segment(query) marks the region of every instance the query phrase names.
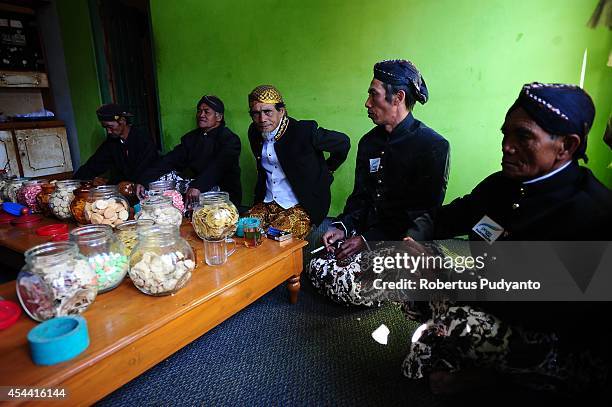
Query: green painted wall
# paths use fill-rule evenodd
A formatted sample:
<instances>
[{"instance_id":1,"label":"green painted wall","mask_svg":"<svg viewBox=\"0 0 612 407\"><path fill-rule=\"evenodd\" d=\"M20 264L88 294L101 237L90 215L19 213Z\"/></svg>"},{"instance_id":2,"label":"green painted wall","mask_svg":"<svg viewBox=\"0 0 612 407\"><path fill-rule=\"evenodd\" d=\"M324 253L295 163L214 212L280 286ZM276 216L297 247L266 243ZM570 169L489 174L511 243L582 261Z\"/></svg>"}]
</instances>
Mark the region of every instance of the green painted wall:
<instances>
[{"instance_id":1,"label":"green painted wall","mask_svg":"<svg viewBox=\"0 0 612 407\"><path fill-rule=\"evenodd\" d=\"M170 148L193 124L194 104L203 93L217 94L226 102L228 125L243 138L242 166L245 197L250 198L253 185L254 160L247 149L246 130L249 123L246 98L249 91L258 84L269 83L276 85L284 95L290 114L298 118L314 118L323 126L349 133L355 148L360 137L372 127L363 106L374 63L379 60L398 57L411 59L422 70L432 96L428 103L415 109L416 116L449 139L452 147L452 166L447 200L467 192L482 178L501 167L500 127L506 111L516 97L523 83L534 81L578 83L584 48L588 47L589 55L585 86L595 100L598 110L589 145L590 166L600 178L612 187L612 169L605 168L612 160L612 155L601 140L605 122L612 106L612 69L605 66L612 43L612 34L603 28L591 31L585 25L598 0L479 1L473 0L330 1L326 0L277 0L206 2L198 0L167 1L151 0L160 101L165 145ZM352 188L355 152L353 148L347 162L338 172L333 188L332 214L338 213Z\"/></svg>"},{"instance_id":2,"label":"green painted wall","mask_svg":"<svg viewBox=\"0 0 612 407\"><path fill-rule=\"evenodd\" d=\"M374 63L383 58L409 58L421 69L429 87L431 99L425 106L416 106L415 115L450 140L452 148L452 166L447 201L470 190L478 181L501 167L500 127L507 109L516 97L522 84L531 81L578 83L584 48L589 51L585 88L594 98L598 113L589 140L589 165L600 179L612 188L611 152L601 140L608 115L612 112L612 69L605 65L612 46L612 34L604 28L588 29L585 25L598 0L492 0L485 2L474 0L382 0L375 2L368 0L337 1L323 0L230 0L222 2L195 0L150 0L158 79L164 148L171 148L194 124L194 105L203 93L217 94L225 101L227 123L243 140L242 168L245 202L251 198L254 180L254 161L248 149L246 130L249 124L247 95L252 88L263 83L275 84L284 95L290 114L297 118L316 119L321 126L346 132L351 137L354 147L345 165L336 173L331 214L338 214L351 190L357 141L372 126L363 106ZM73 18L86 15L85 1L59 0L70 78L83 157L98 143L95 117L92 113L99 102L95 73L88 16L82 19Z\"/></svg>"},{"instance_id":3,"label":"green painted wall","mask_svg":"<svg viewBox=\"0 0 612 407\"><path fill-rule=\"evenodd\" d=\"M94 113L101 103L100 91L98 83L88 4L86 0L56 0L56 5L59 16L71 96L77 130L82 164L94 153L97 147L104 139L104 134Z\"/></svg>"}]
</instances>

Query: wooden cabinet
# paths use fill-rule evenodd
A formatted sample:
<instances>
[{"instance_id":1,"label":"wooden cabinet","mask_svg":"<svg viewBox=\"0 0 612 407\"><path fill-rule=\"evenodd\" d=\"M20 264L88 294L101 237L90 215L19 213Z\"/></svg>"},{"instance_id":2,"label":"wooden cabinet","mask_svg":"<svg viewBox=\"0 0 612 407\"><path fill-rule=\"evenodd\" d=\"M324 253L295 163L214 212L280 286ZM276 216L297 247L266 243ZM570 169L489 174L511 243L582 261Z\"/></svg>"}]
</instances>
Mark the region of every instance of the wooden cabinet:
<instances>
[{"instance_id":1,"label":"wooden cabinet","mask_svg":"<svg viewBox=\"0 0 612 407\"><path fill-rule=\"evenodd\" d=\"M43 72L24 72L4 71L0 70L0 87L29 88L49 88L49 83L47 74Z\"/></svg>"},{"instance_id":2,"label":"wooden cabinet","mask_svg":"<svg viewBox=\"0 0 612 407\"><path fill-rule=\"evenodd\" d=\"M72 175L72 164L64 122L55 119L56 116L45 116L51 112L56 113L49 80L46 72L47 68L37 21L34 9L25 6L17 7L0 0L0 30L2 34L0 48L3 58L0 62L0 113L4 122L0 124L0 168L12 175L60 179Z\"/></svg>"},{"instance_id":3,"label":"wooden cabinet","mask_svg":"<svg viewBox=\"0 0 612 407\"><path fill-rule=\"evenodd\" d=\"M9 176L16 176L21 174L19 168L17 159L17 155L15 147L13 140L13 133L9 130L0 130L0 170L4 169Z\"/></svg>"},{"instance_id":4,"label":"wooden cabinet","mask_svg":"<svg viewBox=\"0 0 612 407\"><path fill-rule=\"evenodd\" d=\"M0 167L5 168L10 175L16 175L28 177L41 177L51 175L59 175L53 178L61 178L65 175L71 175L73 168L65 128L62 121L51 121L35 123L14 123L11 128L8 124L0 124Z\"/></svg>"}]
</instances>

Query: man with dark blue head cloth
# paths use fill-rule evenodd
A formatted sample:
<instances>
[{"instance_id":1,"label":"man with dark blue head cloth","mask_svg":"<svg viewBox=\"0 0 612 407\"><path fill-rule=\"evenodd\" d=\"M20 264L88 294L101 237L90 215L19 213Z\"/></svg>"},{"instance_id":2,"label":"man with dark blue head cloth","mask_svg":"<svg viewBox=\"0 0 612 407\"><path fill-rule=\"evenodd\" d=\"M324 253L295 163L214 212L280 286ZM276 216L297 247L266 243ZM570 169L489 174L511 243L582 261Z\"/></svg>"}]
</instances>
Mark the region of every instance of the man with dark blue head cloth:
<instances>
[{"instance_id":1,"label":"man with dark blue head cloth","mask_svg":"<svg viewBox=\"0 0 612 407\"><path fill-rule=\"evenodd\" d=\"M442 136L413 117L412 111L416 102L425 104L429 96L427 87L421 74L411 62L406 60L390 60L376 63L365 106L369 117L377 126L361 138L358 148L353 193L348 197L343 213L335 219L332 228L323 235L323 242L330 258L313 260L310 265L309 274L314 285L322 292L337 302L349 305L366 304L359 292L359 283L354 278L359 275L358 254L366 248L368 241L401 240L418 216L442 204L446 190L449 156L449 144Z\"/></svg>"},{"instance_id":2,"label":"man with dark blue head cloth","mask_svg":"<svg viewBox=\"0 0 612 407\"><path fill-rule=\"evenodd\" d=\"M133 115L123 106L116 104L106 104L99 107L96 113L101 125L105 130L107 137L94 153L74 174L74 178L86 180L92 179L97 183L107 183L115 184L121 181L142 182L142 176L147 167L153 163L158 157L157 149L153 140L142 128L132 126ZM103 176L108 178L97 178Z\"/></svg>"},{"instance_id":3,"label":"man with dark blue head cloth","mask_svg":"<svg viewBox=\"0 0 612 407\"><path fill-rule=\"evenodd\" d=\"M502 129L502 170L489 176L470 193L417 219L413 228L408 231L407 245L420 253L429 251L414 240L438 240L468 235L472 241L486 241L492 245L499 241L609 241L612 237L612 192L599 182L588 169L577 164L579 159L586 161L587 136L595 117L595 108L589 95L579 87L571 85L533 83L523 86L518 98L508 111ZM537 389L562 391L575 396L586 392L590 397L605 381L609 362L610 335L589 330L609 318L610 302L488 302L475 303L405 303L410 318L425 324L415 336L403 366L405 375L413 379L428 378L433 391L450 393L503 381L517 383Z\"/></svg>"}]
</instances>

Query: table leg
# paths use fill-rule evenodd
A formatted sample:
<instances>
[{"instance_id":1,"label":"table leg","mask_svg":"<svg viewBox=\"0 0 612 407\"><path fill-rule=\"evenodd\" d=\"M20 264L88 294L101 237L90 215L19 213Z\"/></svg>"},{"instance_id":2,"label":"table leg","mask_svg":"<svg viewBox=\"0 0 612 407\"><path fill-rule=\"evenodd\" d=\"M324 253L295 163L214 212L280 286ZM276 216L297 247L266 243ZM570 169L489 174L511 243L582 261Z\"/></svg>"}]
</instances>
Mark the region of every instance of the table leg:
<instances>
[{"instance_id":1,"label":"table leg","mask_svg":"<svg viewBox=\"0 0 612 407\"><path fill-rule=\"evenodd\" d=\"M291 304L295 304L297 303L298 295L300 288L300 275L294 275L287 280L288 289L290 294L290 300Z\"/></svg>"}]
</instances>

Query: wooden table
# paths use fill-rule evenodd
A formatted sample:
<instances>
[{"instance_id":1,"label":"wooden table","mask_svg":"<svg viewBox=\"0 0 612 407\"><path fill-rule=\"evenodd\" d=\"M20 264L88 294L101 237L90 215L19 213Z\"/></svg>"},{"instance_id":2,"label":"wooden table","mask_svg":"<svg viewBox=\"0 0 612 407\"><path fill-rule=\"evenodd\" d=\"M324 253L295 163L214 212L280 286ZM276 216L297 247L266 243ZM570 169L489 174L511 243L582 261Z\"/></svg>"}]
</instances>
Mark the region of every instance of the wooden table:
<instances>
[{"instance_id":1,"label":"wooden table","mask_svg":"<svg viewBox=\"0 0 612 407\"><path fill-rule=\"evenodd\" d=\"M292 303L296 301L299 288L299 276L302 270L302 249L307 243L301 239L280 243L265 239L262 245L256 248L247 248L241 245L223 266L211 267L203 264L203 244L189 225L183 225L181 232L197 253L198 265L188 285L173 296L153 297L143 294L127 279L116 289L98 296L90 308L83 314L89 326L90 346L86 351L73 360L52 366L42 367L34 365L30 357L26 334L37 324L24 314L16 324L0 333L0 386L62 387L67 389L70 397L62 402L71 405L89 405L105 396L177 351L250 304L283 282L287 280ZM0 286L0 296L17 302L14 281Z\"/></svg>"}]
</instances>

